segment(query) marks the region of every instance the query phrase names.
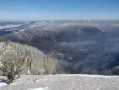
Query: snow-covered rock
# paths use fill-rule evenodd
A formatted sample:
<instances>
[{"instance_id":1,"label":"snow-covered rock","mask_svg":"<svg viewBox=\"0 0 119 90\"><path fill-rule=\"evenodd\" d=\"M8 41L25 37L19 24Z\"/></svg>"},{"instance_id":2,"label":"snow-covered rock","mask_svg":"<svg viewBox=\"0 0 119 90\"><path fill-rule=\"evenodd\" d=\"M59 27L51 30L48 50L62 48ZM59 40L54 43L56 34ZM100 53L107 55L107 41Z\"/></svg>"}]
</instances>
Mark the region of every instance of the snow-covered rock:
<instances>
[{"instance_id":1,"label":"snow-covered rock","mask_svg":"<svg viewBox=\"0 0 119 90\"><path fill-rule=\"evenodd\" d=\"M26 45L22 45L18 43L15 43L8 41L4 42L0 42L0 69L3 65L4 67L3 63L4 61L8 62L7 64L11 63L10 59L11 60L13 60L17 62L16 58L13 57L18 57L22 58L20 59L22 63L22 60L23 60L23 64L21 64L22 66L21 65L22 71L19 73L25 75L27 74L30 75L28 74L32 75L51 74L55 74L60 73L63 71L60 68L59 64L58 66L57 63L55 61L48 56L46 55L41 51L36 48ZM4 71L3 73L1 69L0 71L0 75L3 75ZM23 57L26 59L22 59ZM14 69L16 69L15 67Z\"/></svg>"}]
</instances>

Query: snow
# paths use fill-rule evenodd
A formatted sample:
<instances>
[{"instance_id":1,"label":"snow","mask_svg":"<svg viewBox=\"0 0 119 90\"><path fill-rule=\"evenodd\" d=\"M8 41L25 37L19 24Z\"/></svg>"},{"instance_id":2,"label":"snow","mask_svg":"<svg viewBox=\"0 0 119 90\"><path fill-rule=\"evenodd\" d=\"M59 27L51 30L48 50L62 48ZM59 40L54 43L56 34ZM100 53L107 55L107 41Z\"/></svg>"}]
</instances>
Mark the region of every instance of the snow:
<instances>
[{"instance_id":1,"label":"snow","mask_svg":"<svg viewBox=\"0 0 119 90\"><path fill-rule=\"evenodd\" d=\"M48 87L44 88L40 88L30 89L27 90L48 90Z\"/></svg>"},{"instance_id":2,"label":"snow","mask_svg":"<svg viewBox=\"0 0 119 90\"><path fill-rule=\"evenodd\" d=\"M78 74L58 74L56 75L24 75L20 76L20 78L14 80L14 82L12 84L8 85L5 83L3 78L6 78L2 76L0 76L0 90L119 90L119 76L111 76L95 75L90 75L80 74L82 75Z\"/></svg>"},{"instance_id":3,"label":"snow","mask_svg":"<svg viewBox=\"0 0 119 90\"><path fill-rule=\"evenodd\" d=\"M0 83L0 87L3 86L8 85L5 83Z\"/></svg>"},{"instance_id":4,"label":"snow","mask_svg":"<svg viewBox=\"0 0 119 90\"><path fill-rule=\"evenodd\" d=\"M21 26L21 24L15 25L10 24L12 25L1 26L0 24L0 29L11 28Z\"/></svg>"},{"instance_id":5,"label":"snow","mask_svg":"<svg viewBox=\"0 0 119 90\"><path fill-rule=\"evenodd\" d=\"M31 74L30 71L31 70L28 70L28 74Z\"/></svg>"}]
</instances>

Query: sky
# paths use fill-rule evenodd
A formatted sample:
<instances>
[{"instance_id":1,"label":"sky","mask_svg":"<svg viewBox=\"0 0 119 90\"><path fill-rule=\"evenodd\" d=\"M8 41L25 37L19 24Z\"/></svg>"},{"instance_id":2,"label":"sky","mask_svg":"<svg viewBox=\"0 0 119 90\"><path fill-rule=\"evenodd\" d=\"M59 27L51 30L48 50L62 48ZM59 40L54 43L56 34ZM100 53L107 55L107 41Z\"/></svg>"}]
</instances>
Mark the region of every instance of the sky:
<instances>
[{"instance_id":1,"label":"sky","mask_svg":"<svg viewBox=\"0 0 119 90\"><path fill-rule=\"evenodd\" d=\"M119 20L119 0L0 0L0 20Z\"/></svg>"}]
</instances>

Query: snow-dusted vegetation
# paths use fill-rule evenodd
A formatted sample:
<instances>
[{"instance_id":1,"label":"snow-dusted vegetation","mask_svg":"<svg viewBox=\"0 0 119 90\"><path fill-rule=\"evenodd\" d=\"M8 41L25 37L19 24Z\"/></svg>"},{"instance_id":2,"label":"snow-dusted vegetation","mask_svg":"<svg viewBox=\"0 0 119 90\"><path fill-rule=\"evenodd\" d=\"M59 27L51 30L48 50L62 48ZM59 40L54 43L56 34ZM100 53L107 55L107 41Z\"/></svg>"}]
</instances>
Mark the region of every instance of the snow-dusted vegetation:
<instances>
[{"instance_id":1,"label":"snow-dusted vegetation","mask_svg":"<svg viewBox=\"0 0 119 90\"><path fill-rule=\"evenodd\" d=\"M62 73L62 69L61 71L59 64L58 66L55 61L49 57L47 56L41 51L37 49L26 45L22 45L20 44L7 41L8 42L1 42L0 45L0 75L5 76L9 79L6 81L9 85L14 79L16 74L17 75L21 75L19 74L26 75L41 75Z\"/></svg>"}]
</instances>

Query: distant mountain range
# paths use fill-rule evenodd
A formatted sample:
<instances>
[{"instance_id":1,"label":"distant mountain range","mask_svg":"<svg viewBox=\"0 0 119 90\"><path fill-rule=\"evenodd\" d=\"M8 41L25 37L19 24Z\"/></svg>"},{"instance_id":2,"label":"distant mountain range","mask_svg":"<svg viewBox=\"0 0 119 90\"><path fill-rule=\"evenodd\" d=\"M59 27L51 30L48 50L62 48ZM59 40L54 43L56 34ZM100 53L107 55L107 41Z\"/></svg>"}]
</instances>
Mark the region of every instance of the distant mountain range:
<instances>
[{"instance_id":1,"label":"distant mountain range","mask_svg":"<svg viewBox=\"0 0 119 90\"><path fill-rule=\"evenodd\" d=\"M118 23L117 21L115 22L112 21L107 23L107 20L106 22L90 21L75 21L77 22L71 21L49 21L46 20L42 21L36 21L25 23L19 27L15 27L16 30L18 30L16 34L12 32L9 34L4 35L0 37L0 41L7 41L18 42L22 44L26 44L37 48L42 51L49 56L55 59L56 62L60 64L60 66L70 73L77 73L96 74L119 74L119 60L118 56L119 54L119 50L118 52L119 47L119 43L118 36L119 32L117 27L112 30L108 30L109 27L107 27L107 31L103 26L109 26L112 28L110 25L113 23ZM99 27L100 25L100 28L96 28ZM10 29L13 30L15 29Z\"/></svg>"}]
</instances>

